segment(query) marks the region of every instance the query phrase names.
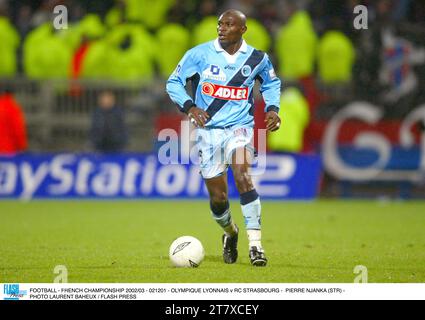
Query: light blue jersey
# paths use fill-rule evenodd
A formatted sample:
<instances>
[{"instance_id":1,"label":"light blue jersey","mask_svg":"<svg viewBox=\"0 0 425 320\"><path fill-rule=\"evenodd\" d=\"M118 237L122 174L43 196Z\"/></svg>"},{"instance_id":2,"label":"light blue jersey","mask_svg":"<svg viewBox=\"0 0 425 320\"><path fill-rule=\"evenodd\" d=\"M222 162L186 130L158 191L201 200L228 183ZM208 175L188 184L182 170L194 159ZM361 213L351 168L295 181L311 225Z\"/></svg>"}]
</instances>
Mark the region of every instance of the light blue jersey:
<instances>
[{"instance_id":1,"label":"light blue jersey","mask_svg":"<svg viewBox=\"0 0 425 320\"><path fill-rule=\"evenodd\" d=\"M260 91L265 101L265 112L272 110L279 112L281 82L276 75L268 55L248 45L244 41L238 51L232 55L228 54L220 45L217 39L197 46L187 52L179 63L175 71L168 79L166 89L172 101L176 103L182 112L187 112L194 104L208 113L211 117L206 124L206 128L224 128L239 125L253 126L254 118L254 107L253 90L256 79L261 83ZM192 80L192 93L194 100L187 92L185 88L187 80Z\"/></svg>"}]
</instances>

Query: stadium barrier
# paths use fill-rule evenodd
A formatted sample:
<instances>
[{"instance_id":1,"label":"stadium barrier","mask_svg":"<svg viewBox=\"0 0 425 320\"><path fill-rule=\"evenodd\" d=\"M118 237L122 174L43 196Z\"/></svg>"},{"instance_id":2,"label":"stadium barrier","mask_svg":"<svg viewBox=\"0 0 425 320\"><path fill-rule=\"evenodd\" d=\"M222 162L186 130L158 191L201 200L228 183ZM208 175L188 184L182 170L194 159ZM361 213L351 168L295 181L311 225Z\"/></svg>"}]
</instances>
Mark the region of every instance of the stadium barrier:
<instances>
[{"instance_id":1,"label":"stadium barrier","mask_svg":"<svg viewBox=\"0 0 425 320\"><path fill-rule=\"evenodd\" d=\"M36 198L121 198L125 199L146 198L207 198L207 191L199 173L199 166L192 164L161 164L156 154L126 154L108 155L86 154L24 154L8 157L0 155L0 198L18 198L24 200L28 200ZM321 177L321 157L314 155L274 154L260 155L260 157L267 157L265 168L254 167L253 176L254 183L261 197L267 199L292 200L312 200L318 196ZM233 176L229 173L229 196L234 199L239 197L233 181Z\"/></svg>"},{"instance_id":2,"label":"stadium barrier","mask_svg":"<svg viewBox=\"0 0 425 320\"><path fill-rule=\"evenodd\" d=\"M117 105L123 108L126 115L125 119L129 134L128 151L147 152L153 150L154 138L154 129L155 116L165 94L164 82L158 80L152 83L98 80L82 80L74 81L63 79L35 80L23 78L15 78L13 79L0 79L0 87L6 85L13 90L15 97L22 107L25 114L30 148L31 152L87 152L92 151L89 141L89 133L91 122L91 114L97 105L97 97L101 91L110 90L115 94Z\"/></svg>"}]
</instances>

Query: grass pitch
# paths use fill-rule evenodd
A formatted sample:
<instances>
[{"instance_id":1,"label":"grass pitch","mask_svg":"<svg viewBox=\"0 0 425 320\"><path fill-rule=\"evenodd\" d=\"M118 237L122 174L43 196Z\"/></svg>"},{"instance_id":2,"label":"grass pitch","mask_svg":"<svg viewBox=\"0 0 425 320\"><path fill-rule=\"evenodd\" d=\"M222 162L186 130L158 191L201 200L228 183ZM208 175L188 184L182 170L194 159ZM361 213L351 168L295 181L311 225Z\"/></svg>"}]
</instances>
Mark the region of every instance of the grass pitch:
<instances>
[{"instance_id":1,"label":"grass pitch","mask_svg":"<svg viewBox=\"0 0 425 320\"><path fill-rule=\"evenodd\" d=\"M263 242L270 264L264 268L254 268L249 264L247 239L244 231L241 210L237 200L231 203L233 217L241 228L239 247L239 261L233 265L227 265L222 262L221 249L221 230L210 217L208 201L162 201L36 201L24 203L15 201L0 201L0 282L18 283L53 282L55 265L65 265L69 271L68 282L108 283L225 282L319 283L330 282L352 282L357 275L352 272L356 265L367 266L369 282L425 282L425 202L320 201L311 203L263 202ZM172 267L168 258L168 248L172 241L180 235L193 235L202 241L207 256L198 269L180 269Z\"/></svg>"}]
</instances>

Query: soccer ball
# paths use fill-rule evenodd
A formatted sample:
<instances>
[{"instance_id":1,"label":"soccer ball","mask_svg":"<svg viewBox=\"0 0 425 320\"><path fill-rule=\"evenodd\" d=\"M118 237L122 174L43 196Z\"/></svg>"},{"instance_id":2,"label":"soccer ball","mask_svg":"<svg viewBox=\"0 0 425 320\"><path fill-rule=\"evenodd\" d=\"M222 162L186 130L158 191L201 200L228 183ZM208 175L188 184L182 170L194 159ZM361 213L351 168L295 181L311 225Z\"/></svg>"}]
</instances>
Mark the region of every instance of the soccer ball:
<instances>
[{"instance_id":1,"label":"soccer ball","mask_svg":"<svg viewBox=\"0 0 425 320\"><path fill-rule=\"evenodd\" d=\"M172 263L176 267L190 267L195 268L199 266L203 260L205 255L204 248L199 240L191 236L182 236L173 241L169 249L169 257Z\"/></svg>"}]
</instances>

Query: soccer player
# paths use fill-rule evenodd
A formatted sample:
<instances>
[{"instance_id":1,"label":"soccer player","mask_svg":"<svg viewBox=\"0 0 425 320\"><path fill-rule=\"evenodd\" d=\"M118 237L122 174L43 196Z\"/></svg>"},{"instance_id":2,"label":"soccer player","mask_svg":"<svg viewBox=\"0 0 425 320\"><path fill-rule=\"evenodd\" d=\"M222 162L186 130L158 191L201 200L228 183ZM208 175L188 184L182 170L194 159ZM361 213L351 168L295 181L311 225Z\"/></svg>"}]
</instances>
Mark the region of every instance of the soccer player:
<instances>
[{"instance_id":1,"label":"soccer player","mask_svg":"<svg viewBox=\"0 0 425 320\"><path fill-rule=\"evenodd\" d=\"M199 149L201 174L206 184L209 193L212 216L223 229L223 258L225 263L235 263L238 256L237 244L239 229L232 219L228 201L227 168L231 166L239 194L249 242L249 255L252 266L266 266L267 260L261 241L261 206L260 199L253 185L249 172L250 165L254 152L252 144L254 122L253 113L254 104L253 97L253 89L256 79L261 83L260 91L265 101L267 130L274 131L278 129L281 122L278 116L281 84L276 75L268 55L248 45L241 36L247 31L245 14L236 10L227 10L218 18L218 39L191 48L184 56L173 73L168 79L166 89L172 101L178 105L181 111L186 113L197 129L197 145ZM193 100L188 94L185 88L187 80L192 80Z\"/></svg>"}]
</instances>

